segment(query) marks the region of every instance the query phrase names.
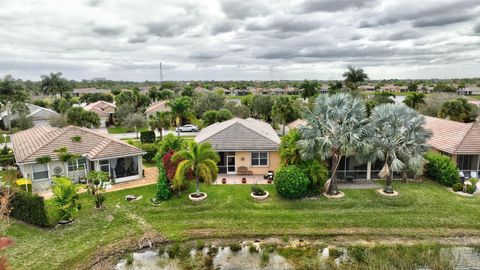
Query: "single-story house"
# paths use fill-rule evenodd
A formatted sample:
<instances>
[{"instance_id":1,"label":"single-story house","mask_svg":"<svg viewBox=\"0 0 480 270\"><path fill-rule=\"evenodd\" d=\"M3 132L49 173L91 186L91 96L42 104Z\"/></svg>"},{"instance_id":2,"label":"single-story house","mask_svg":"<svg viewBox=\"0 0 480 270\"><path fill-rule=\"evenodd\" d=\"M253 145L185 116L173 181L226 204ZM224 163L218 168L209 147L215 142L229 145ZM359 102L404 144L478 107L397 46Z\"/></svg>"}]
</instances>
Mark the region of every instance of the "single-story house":
<instances>
[{"instance_id":1,"label":"single-story house","mask_svg":"<svg viewBox=\"0 0 480 270\"><path fill-rule=\"evenodd\" d=\"M194 140L199 143L208 142L218 153L220 157L220 162L218 163L219 173L224 174L241 174L248 173L264 175L271 171L275 171L280 165L280 157L279 153L280 139L270 124L251 118L246 119L234 118L229 120L211 125L201 130Z\"/></svg>"},{"instance_id":2,"label":"single-story house","mask_svg":"<svg viewBox=\"0 0 480 270\"><path fill-rule=\"evenodd\" d=\"M459 89L458 92L458 94L463 95L480 95L480 87L475 87L471 86L463 89Z\"/></svg>"},{"instance_id":3,"label":"single-story house","mask_svg":"<svg viewBox=\"0 0 480 270\"><path fill-rule=\"evenodd\" d=\"M142 156L144 151L120 140L87 128L72 126L61 128L55 128L43 126L38 126L10 135L16 162L25 178L32 180L34 190L39 191L47 189L51 184L52 177L56 175L67 176L77 182L85 178L88 172L93 170L107 172L116 183L143 178ZM64 163L60 161L55 151L65 146L68 152L81 156L77 159ZM45 157L49 157L50 161L45 162Z\"/></svg>"},{"instance_id":4,"label":"single-story house","mask_svg":"<svg viewBox=\"0 0 480 270\"><path fill-rule=\"evenodd\" d=\"M73 89L73 95L77 97L79 97L82 95L86 94L101 93L108 94L111 92L110 90L93 88L75 88L77 89Z\"/></svg>"},{"instance_id":5,"label":"single-story house","mask_svg":"<svg viewBox=\"0 0 480 270\"><path fill-rule=\"evenodd\" d=\"M470 176L472 172L478 176L480 169L480 122L466 123L459 122L438 118L425 116L426 120L425 128L426 128L432 131L433 135L428 143L433 150L448 156L457 164L459 170L463 172L465 176Z\"/></svg>"},{"instance_id":6,"label":"single-story house","mask_svg":"<svg viewBox=\"0 0 480 270\"><path fill-rule=\"evenodd\" d=\"M157 112L170 112L171 110L171 108L167 105L167 101L165 100L157 102L151 104L145 111L145 115L148 117L151 115L156 113Z\"/></svg>"},{"instance_id":7,"label":"single-story house","mask_svg":"<svg viewBox=\"0 0 480 270\"><path fill-rule=\"evenodd\" d=\"M88 104L89 105L84 106L84 110L93 112L97 114L99 116L100 120L100 127L105 127L112 123L113 123L113 114L115 113L116 107L114 104L101 100L96 102Z\"/></svg>"},{"instance_id":8,"label":"single-story house","mask_svg":"<svg viewBox=\"0 0 480 270\"><path fill-rule=\"evenodd\" d=\"M49 125L48 120L53 117L59 116L60 114L50 109L38 106L30 103L25 103L29 113L25 116L33 120L32 121L34 126L41 125ZM13 120L17 119L20 115L17 113L13 113L8 114L6 110L0 113L0 119L3 123L3 126L6 127L9 125L10 119Z\"/></svg>"},{"instance_id":9,"label":"single-story house","mask_svg":"<svg viewBox=\"0 0 480 270\"><path fill-rule=\"evenodd\" d=\"M359 88L358 89L362 91L375 91L375 86L373 85L361 85L357 87Z\"/></svg>"}]
</instances>

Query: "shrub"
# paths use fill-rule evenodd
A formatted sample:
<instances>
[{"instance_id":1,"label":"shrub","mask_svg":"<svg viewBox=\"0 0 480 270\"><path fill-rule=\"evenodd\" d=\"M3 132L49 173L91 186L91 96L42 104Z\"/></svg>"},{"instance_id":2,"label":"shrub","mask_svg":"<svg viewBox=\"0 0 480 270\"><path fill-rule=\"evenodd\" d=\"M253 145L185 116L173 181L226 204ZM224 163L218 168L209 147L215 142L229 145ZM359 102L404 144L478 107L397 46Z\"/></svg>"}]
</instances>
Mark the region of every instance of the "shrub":
<instances>
[{"instance_id":1,"label":"shrub","mask_svg":"<svg viewBox=\"0 0 480 270\"><path fill-rule=\"evenodd\" d=\"M476 190L476 186L471 185L467 185L466 188L466 192L470 194L473 194Z\"/></svg>"},{"instance_id":2,"label":"shrub","mask_svg":"<svg viewBox=\"0 0 480 270\"><path fill-rule=\"evenodd\" d=\"M460 191L464 191L463 190L464 185L460 183L456 183L452 185L452 190L456 192Z\"/></svg>"},{"instance_id":3,"label":"shrub","mask_svg":"<svg viewBox=\"0 0 480 270\"><path fill-rule=\"evenodd\" d=\"M308 179L305 175L298 167L294 166L286 166L281 168L276 172L275 179L275 185L276 189L280 196L289 199L298 199L306 196L309 183Z\"/></svg>"},{"instance_id":4,"label":"shrub","mask_svg":"<svg viewBox=\"0 0 480 270\"><path fill-rule=\"evenodd\" d=\"M143 158L148 162L152 162L153 158L156 156L158 149L158 148L155 144L151 143L144 143L139 147L147 153L143 155Z\"/></svg>"},{"instance_id":5,"label":"shrub","mask_svg":"<svg viewBox=\"0 0 480 270\"><path fill-rule=\"evenodd\" d=\"M233 243L229 245L229 247L232 252L236 252L240 251L242 247L241 246L241 245L237 243Z\"/></svg>"},{"instance_id":6,"label":"shrub","mask_svg":"<svg viewBox=\"0 0 480 270\"><path fill-rule=\"evenodd\" d=\"M18 219L31 224L45 227L50 225L47 216L47 212L45 207L44 198L35 194L34 195L21 191L16 191L13 197L10 205L11 207L11 216Z\"/></svg>"},{"instance_id":7,"label":"shrub","mask_svg":"<svg viewBox=\"0 0 480 270\"><path fill-rule=\"evenodd\" d=\"M59 216L61 220L67 221L71 220L80 207L77 203L78 196L77 192L79 188L79 186L66 177L54 177L53 180L52 191L54 196L53 199L54 204L58 207Z\"/></svg>"},{"instance_id":8,"label":"shrub","mask_svg":"<svg viewBox=\"0 0 480 270\"><path fill-rule=\"evenodd\" d=\"M157 167L159 171L158 179L157 184L157 190L155 198L155 202L168 200L170 198L171 194L167 177L166 172L166 171L161 160L157 160Z\"/></svg>"},{"instance_id":9,"label":"shrub","mask_svg":"<svg viewBox=\"0 0 480 270\"><path fill-rule=\"evenodd\" d=\"M144 144L150 144L155 142L155 132L150 130L146 131L144 131L140 132L140 141Z\"/></svg>"},{"instance_id":10,"label":"shrub","mask_svg":"<svg viewBox=\"0 0 480 270\"><path fill-rule=\"evenodd\" d=\"M425 157L428 162L425 167L425 175L432 180L440 183L447 186L451 186L459 181L459 171L454 162L447 156L431 152L428 152Z\"/></svg>"},{"instance_id":11,"label":"shrub","mask_svg":"<svg viewBox=\"0 0 480 270\"><path fill-rule=\"evenodd\" d=\"M15 164L15 159L13 154L10 153L5 155L0 155L0 166L4 167Z\"/></svg>"},{"instance_id":12,"label":"shrub","mask_svg":"<svg viewBox=\"0 0 480 270\"><path fill-rule=\"evenodd\" d=\"M478 182L478 178L470 178L469 180L473 186L476 186Z\"/></svg>"},{"instance_id":13,"label":"shrub","mask_svg":"<svg viewBox=\"0 0 480 270\"><path fill-rule=\"evenodd\" d=\"M264 190L259 186L256 184L255 184L251 186L251 192L256 196L262 196L266 194L265 190Z\"/></svg>"}]
</instances>

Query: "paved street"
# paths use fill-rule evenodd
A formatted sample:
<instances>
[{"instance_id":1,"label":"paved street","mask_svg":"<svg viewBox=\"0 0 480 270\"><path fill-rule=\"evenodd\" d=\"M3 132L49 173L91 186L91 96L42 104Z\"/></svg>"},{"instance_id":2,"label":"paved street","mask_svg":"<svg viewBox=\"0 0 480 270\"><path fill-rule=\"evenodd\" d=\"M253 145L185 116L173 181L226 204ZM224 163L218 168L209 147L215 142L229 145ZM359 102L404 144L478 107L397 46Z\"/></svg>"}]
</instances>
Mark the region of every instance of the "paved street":
<instances>
[{"instance_id":1,"label":"paved street","mask_svg":"<svg viewBox=\"0 0 480 270\"><path fill-rule=\"evenodd\" d=\"M109 134L110 135L118 139L134 139L137 137L136 136L135 132L129 132L129 133ZM197 132L180 132L180 136L195 136L199 133ZM177 132L168 130L164 130L163 133L164 136L168 134L172 134L177 135ZM100 129L96 129L100 132L108 134L108 132L106 128L98 128ZM159 136L159 132L157 131L155 131L157 137Z\"/></svg>"}]
</instances>

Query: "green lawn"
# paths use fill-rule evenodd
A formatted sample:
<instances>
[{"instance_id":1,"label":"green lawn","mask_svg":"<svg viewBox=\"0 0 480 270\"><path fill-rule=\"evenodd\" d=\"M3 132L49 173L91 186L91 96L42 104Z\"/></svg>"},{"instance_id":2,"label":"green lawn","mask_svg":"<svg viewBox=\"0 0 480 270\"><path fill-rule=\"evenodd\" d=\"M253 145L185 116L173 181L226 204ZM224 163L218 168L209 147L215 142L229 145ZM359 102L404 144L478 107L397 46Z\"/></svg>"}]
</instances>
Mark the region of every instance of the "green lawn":
<instances>
[{"instance_id":1,"label":"green lawn","mask_svg":"<svg viewBox=\"0 0 480 270\"><path fill-rule=\"evenodd\" d=\"M108 128L107 129L109 134L117 134L130 132L134 132L134 130L128 129L124 127L110 127ZM147 131L149 129L147 128L142 128L138 130L139 133L143 131Z\"/></svg>"},{"instance_id":2,"label":"green lawn","mask_svg":"<svg viewBox=\"0 0 480 270\"><path fill-rule=\"evenodd\" d=\"M1 146L3 147L1 144L5 143L5 140L3 136L3 133L0 133L0 147ZM6 138L6 142L10 142L10 138L8 135Z\"/></svg>"},{"instance_id":3,"label":"green lawn","mask_svg":"<svg viewBox=\"0 0 480 270\"><path fill-rule=\"evenodd\" d=\"M197 204L189 202L185 193L158 206L151 205L148 201L155 193L154 185L106 194L106 208L102 210L93 210L93 200L86 194L81 195L82 208L73 224L48 230L41 229L20 223L14 223L10 228L8 234L15 240L15 245L5 250L14 269L58 269L89 268L89 261L99 254L126 249L145 235L159 234L170 240L186 240L202 238L232 238L274 236L306 237L328 239L335 236L357 240L372 240L387 236L426 241L452 236L475 237L480 236L480 197L467 198L448 192L446 188L430 182L422 183L395 183L395 189L401 193L398 198L384 198L377 194L375 190L344 190L346 197L334 200L323 197L316 200L305 200L291 201L280 199L276 194L272 185L265 187L272 195L266 202L256 202L249 197L250 185L229 185L201 186L202 190L208 193L207 201ZM126 194L135 194L145 196L141 201L127 202L123 199Z\"/></svg>"}]
</instances>

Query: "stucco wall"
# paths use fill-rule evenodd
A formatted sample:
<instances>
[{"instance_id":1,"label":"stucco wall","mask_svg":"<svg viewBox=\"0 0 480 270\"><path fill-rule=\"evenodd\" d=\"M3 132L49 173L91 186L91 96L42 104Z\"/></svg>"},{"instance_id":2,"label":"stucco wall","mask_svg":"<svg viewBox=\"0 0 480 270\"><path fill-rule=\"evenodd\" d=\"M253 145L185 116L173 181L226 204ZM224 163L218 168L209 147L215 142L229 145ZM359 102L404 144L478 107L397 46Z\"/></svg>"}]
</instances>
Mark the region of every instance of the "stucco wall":
<instances>
[{"instance_id":1,"label":"stucco wall","mask_svg":"<svg viewBox=\"0 0 480 270\"><path fill-rule=\"evenodd\" d=\"M235 158L236 167L244 166L248 168L254 174L264 174L268 173L269 170L274 171L275 171L279 168L280 164L280 157L279 152L269 152L268 166L252 166L251 163L251 152L236 152L236 160Z\"/></svg>"}]
</instances>

